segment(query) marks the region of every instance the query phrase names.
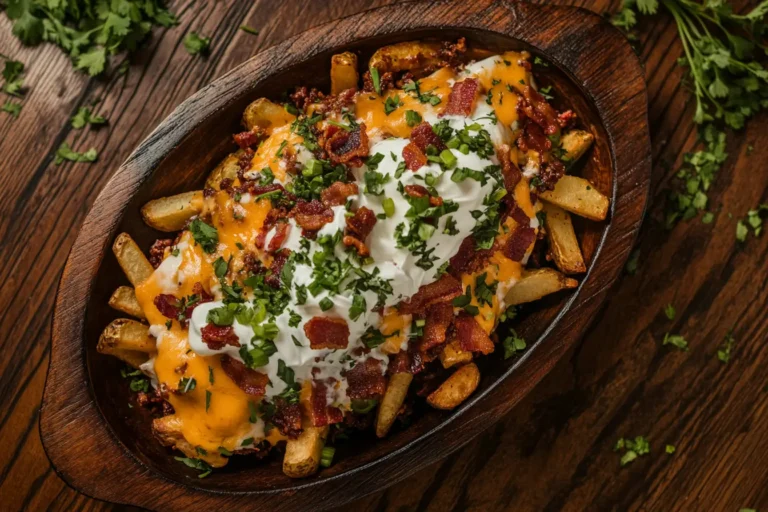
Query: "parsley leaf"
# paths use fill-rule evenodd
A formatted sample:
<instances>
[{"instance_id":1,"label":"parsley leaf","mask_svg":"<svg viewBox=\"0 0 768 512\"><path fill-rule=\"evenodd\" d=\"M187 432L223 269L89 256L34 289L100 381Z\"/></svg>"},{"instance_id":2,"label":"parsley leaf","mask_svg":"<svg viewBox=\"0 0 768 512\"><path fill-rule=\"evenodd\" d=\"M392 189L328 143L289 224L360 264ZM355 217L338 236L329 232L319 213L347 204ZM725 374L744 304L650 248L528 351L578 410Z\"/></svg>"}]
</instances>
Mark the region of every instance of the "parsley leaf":
<instances>
[{"instance_id":1,"label":"parsley leaf","mask_svg":"<svg viewBox=\"0 0 768 512\"><path fill-rule=\"evenodd\" d=\"M95 148L91 148L84 153L79 153L71 149L67 142L62 142L56 153L54 162L57 166L66 160L74 162L94 162L97 158L97 152Z\"/></svg>"},{"instance_id":2,"label":"parsley leaf","mask_svg":"<svg viewBox=\"0 0 768 512\"><path fill-rule=\"evenodd\" d=\"M24 68L24 64L18 61L8 59L10 60L6 60L2 74L4 81L2 91L7 94L21 97L22 95L23 80L22 75Z\"/></svg>"},{"instance_id":3,"label":"parsley leaf","mask_svg":"<svg viewBox=\"0 0 768 512\"><path fill-rule=\"evenodd\" d=\"M183 42L185 48L190 55L202 55L204 56L208 54L210 50L210 45L211 39L207 37L199 35L198 33L193 31L187 34Z\"/></svg>"},{"instance_id":4,"label":"parsley leaf","mask_svg":"<svg viewBox=\"0 0 768 512\"><path fill-rule=\"evenodd\" d=\"M0 108L0 110L4 112L9 113L12 117L17 118L20 114L22 107L22 103L12 102L11 100L7 100Z\"/></svg>"},{"instance_id":5,"label":"parsley leaf","mask_svg":"<svg viewBox=\"0 0 768 512\"><path fill-rule=\"evenodd\" d=\"M623 451L624 452L620 460L620 465L623 467L637 459L640 456L650 453L650 445L646 438L642 436L637 436L633 439L620 438L617 442L614 448L614 451L619 452Z\"/></svg>"},{"instance_id":6,"label":"parsley leaf","mask_svg":"<svg viewBox=\"0 0 768 512\"><path fill-rule=\"evenodd\" d=\"M674 320L676 315L676 311L673 305L670 303L665 307L664 312L666 317L670 320Z\"/></svg>"},{"instance_id":7,"label":"parsley leaf","mask_svg":"<svg viewBox=\"0 0 768 512\"><path fill-rule=\"evenodd\" d=\"M210 254L215 252L218 244L218 232L216 228L206 223L197 217L189 224L189 229L196 243L202 247L204 251Z\"/></svg>"},{"instance_id":8,"label":"parsley leaf","mask_svg":"<svg viewBox=\"0 0 768 512\"><path fill-rule=\"evenodd\" d=\"M684 351L688 351L688 343L682 336L678 335L673 335L666 333L663 341L663 345L672 345L680 350Z\"/></svg>"},{"instance_id":9,"label":"parsley leaf","mask_svg":"<svg viewBox=\"0 0 768 512\"><path fill-rule=\"evenodd\" d=\"M724 363L728 363L730 361L731 353L735 340L732 333L732 329L729 330L724 339L723 343L720 348L717 352L717 356L720 361Z\"/></svg>"},{"instance_id":10,"label":"parsley leaf","mask_svg":"<svg viewBox=\"0 0 768 512\"><path fill-rule=\"evenodd\" d=\"M508 359L518 353L523 351L527 346L525 340L517 334L515 330L511 329L510 332L511 334L505 338L503 342L504 352L504 359Z\"/></svg>"},{"instance_id":11,"label":"parsley leaf","mask_svg":"<svg viewBox=\"0 0 768 512\"><path fill-rule=\"evenodd\" d=\"M107 123L106 119L104 117L96 115L92 115L91 110L87 107L80 107L74 117L72 117L71 122L72 127L76 129L80 129L84 127L88 124L93 125L102 125Z\"/></svg>"}]
</instances>

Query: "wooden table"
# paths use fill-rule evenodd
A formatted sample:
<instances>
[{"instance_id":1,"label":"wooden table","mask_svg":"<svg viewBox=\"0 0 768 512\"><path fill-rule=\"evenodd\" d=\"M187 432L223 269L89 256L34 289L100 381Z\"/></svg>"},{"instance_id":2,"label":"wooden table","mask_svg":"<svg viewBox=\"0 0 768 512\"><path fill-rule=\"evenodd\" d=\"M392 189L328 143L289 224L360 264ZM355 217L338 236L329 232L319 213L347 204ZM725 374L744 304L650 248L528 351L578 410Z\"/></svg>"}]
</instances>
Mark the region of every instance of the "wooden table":
<instances>
[{"instance_id":1,"label":"wooden table","mask_svg":"<svg viewBox=\"0 0 768 512\"><path fill-rule=\"evenodd\" d=\"M740 507L768 508L768 237L751 238L744 245L735 241L735 221L760 202L768 203L768 148L757 140L768 128L768 116L762 115L728 140L730 157L709 194L716 221L708 225L694 219L667 232L663 226L664 199L683 151L696 143L690 97L681 80L684 74L675 62L681 51L672 19L663 15L641 26L641 57L646 66L654 160L651 202L638 243L640 254L637 275L623 277L587 335L505 420L493 426L460 451L392 488L349 506L344 510L686 510L737 511ZM4 406L0 416L0 500L3 509L103 510L116 508L76 493L62 482L51 469L38 437L38 411L48 362L51 313L59 275L86 211L112 172L147 134L186 97L265 47L325 21L383 4L385 0L176 2L180 26L155 31L149 45L135 56L128 74L92 80L73 70L68 58L52 45L24 49L10 34L10 22L0 15L0 49L26 64L28 93L19 120L0 113L1 182L0 215L0 390ZM646 435L652 451L623 469L613 448L618 438ZM109 126L99 130L73 130L68 121L78 108L98 101L95 111L109 118ZM64 140L81 152L92 146L99 150L99 162L54 165L55 151ZM212 37L212 52L207 59L188 55L180 42L190 29ZM715 355L730 328L736 340L731 361L724 365ZM684 335L691 345L687 353L661 345L665 332ZM599 12L615 9L617 2L600 0L574 3ZM675 321L667 320L662 309L671 302L677 311ZM237 29L243 23L260 29L258 37ZM673 456L664 452L667 443L677 447Z\"/></svg>"}]
</instances>

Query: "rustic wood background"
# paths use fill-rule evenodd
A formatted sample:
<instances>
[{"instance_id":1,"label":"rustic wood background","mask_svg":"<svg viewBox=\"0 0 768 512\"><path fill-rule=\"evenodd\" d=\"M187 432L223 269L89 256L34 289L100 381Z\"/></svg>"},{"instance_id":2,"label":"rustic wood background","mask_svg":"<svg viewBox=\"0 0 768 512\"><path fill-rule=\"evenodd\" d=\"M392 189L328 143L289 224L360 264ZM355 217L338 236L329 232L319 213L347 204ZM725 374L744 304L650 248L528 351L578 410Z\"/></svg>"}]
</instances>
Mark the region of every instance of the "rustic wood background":
<instances>
[{"instance_id":1,"label":"rustic wood background","mask_svg":"<svg viewBox=\"0 0 768 512\"><path fill-rule=\"evenodd\" d=\"M750 239L743 246L735 240L735 222L758 204L768 202L768 149L757 138L768 130L768 115L759 115L744 132L729 137L729 159L709 195L719 214L709 226L695 220L668 232L663 229L663 200L682 153L696 143L690 99L675 61L681 51L672 19L663 15L641 25L639 51L646 70L654 161L650 208L638 242L640 254L638 274L622 278L586 336L512 413L457 453L388 490L351 505L343 510L665 510L737 511L743 507L768 510L768 248L768 235ZM4 405L0 415L0 501L4 510L106 510L119 508L82 495L64 485L49 465L38 436L38 413L48 361L52 306L59 275L85 213L112 172L147 134L187 96L264 48L315 25L389 2L385 0L285 1L175 1L180 26L155 31L149 44L133 60L128 75L91 79L73 70L68 58L54 46L23 47L11 36L9 20L0 14L0 49L26 64L28 93L19 120L0 113L0 352L0 396ZM617 438L646 435L652 452L623 469L613 448ZM53 158L62 140L83 151L93 146L100 152L97 164L53 164ZM68 121L80 106L96 103L95 111L109 118L109 126L98 130L73 130ZM212 37L212 52L206 59L187 55L181 41L190 29ZM720 363L715 353L731 327L737 341L729 364ZM691 350L683 353L660 345L665 332L685 335ZM618 1L560 1L602 13L617 8ZM662 309L670 302L677 308L677 320L667 321ZM237 29L243 23L261 30L257 37ZM665 454L665 444L676 445L675 455Z\"/></svg>"}]
</instances>

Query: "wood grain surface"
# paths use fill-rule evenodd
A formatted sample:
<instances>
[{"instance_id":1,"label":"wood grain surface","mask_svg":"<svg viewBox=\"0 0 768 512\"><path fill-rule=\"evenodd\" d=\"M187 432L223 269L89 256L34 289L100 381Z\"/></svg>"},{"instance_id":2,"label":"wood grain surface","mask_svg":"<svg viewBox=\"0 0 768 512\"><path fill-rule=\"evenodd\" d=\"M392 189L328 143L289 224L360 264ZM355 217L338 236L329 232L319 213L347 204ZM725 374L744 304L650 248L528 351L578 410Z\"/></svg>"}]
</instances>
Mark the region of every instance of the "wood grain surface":
<instances>
[{"instance_id":1,"label":"wood grain surface","mask_svg":"<svg viewBox=\"0 0 768 512\"><path fill-rule=\"evenodd\" d=\"M680 52L673 21L663 15L641 26L640 56L646 67L654 158L652 201L638 244L640 253L638 274L622 278L586 336L510 415L457 453L388 490L348 506L344 510L738 510L742 507L768 509L768 348L768 268L766 235L741 245L735 240L735 222L758 204L768 202L768 150L757 138L768 129L768 118L763 114L729 140L729 158L709 197L719 208L714 223L707 225L695 220L668 232L663 229L663 200L682 152L695 144L691 103L675 61ZM73 71L67 57L54 47L23 48L10 34L8 19L0 15L0 49L27 64L28 94L19 120L0 115L0 237L0 348L0 396L5 406L0 414L0 500L3 509L104 510L114 507L71 491L51 470L38 438L38 412L48 359L51 309L59 275L85 213L109 176L141 140L186 97L260 50L315 25L388 2L374 1L274 1L178 2L173 6L182 21L178 27L156 31L149 45L134 57L127 75L92 79ZM622 470L613 447L617 438L646 435L652 452ZM69 119L79 107L96 101L96 111L110 119L109 127L94 131L71 129ZM53 164L53 157L62 140L81 150L96 146L100 154L97 164ZM190 29L213 37L212 53L206 60L187 55L180 41ZM731 327L737 341L729 364L720 363L715 353ZM660 345L667 331L686 336L692 348L686 353ZM615 2L574 2L599 13L616 7ZM677 318L669 322L662 311L667 303L675 304ZM262 30L256 37L237 29L243 23ZM677 446L674 456L664 453L665 443Z\"/></svg>"}]
</instances>

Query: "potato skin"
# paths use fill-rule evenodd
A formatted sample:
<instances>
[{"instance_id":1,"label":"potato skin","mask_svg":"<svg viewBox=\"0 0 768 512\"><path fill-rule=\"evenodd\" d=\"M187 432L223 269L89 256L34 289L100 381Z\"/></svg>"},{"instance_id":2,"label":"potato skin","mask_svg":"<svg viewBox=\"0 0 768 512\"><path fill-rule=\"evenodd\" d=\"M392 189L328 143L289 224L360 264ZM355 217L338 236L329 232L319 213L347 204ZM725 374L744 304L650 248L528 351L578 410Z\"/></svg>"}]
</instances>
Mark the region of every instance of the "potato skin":
<instances>
[{"instance_id":1,"label":"potato skin","mask_svg":"<svg viewBox=\"0 0 768 512\"><path fill-rule=\"evenodd\" d=\"M182 230L190 219L201 212L203 207L203 195L202 191L191 191L171 196L163 197L149 201L142 207L141 211L144 222L149 226L163 232L174 232Z\"/></svg>"},{"instance_id":2,"label":"potato skin","mask_svg":"<svg viewBox=\"0 0 768 512\"><path fill-rule=\"evenodd\" d=\"M238 150L224 158L209 175L206 180L205 187L209 189L220 190L220 184L223 179L227 178L231 180L235 179L240 168L239 163L240 158L244 152L243 150Z\"/></svg>"},{"instance_id":3,"label":"potato skin","mask_svg":"<svg viewBox=\"0 0 768 512\"><path fill-rule=\"evenodd\" d=\"M328 433L328 427L322 427L304 426L304 429L297 439L289 439L287 443L283 463L283 471L285 475L294 478L302 478L310 476L318 471L321 455Z\"/></svg>"},{"instance_id":4,"label":"potato skin","mask_svg":"<svg viewBox=\"0 0 768 512\"><path fill-rule=\"evenodd\" d=\"M113 252L121 267L129 281L136 287L153 274L154 268L131 236L126 233L122 233L117 236L113 245Z\"/></svg>"},{"instance_id":5,"label":"potato skin","mask_svg":"<svg viewBox=\"0 0 768 512\"><path fill-rule=\"evenodd\" d=\"M274 129L294 121L295 116L286 111L284 107L273 102L265 98L260 98L247 106L244 112L242 121L245 128L251 131L258 130L262 130L269 135Z\"/></svg>"},{"instance_id":6,"label":"potato skin","mask_svg":"<svg viewBox=\"0 0 768 512\"><path fill-rule=\"evenodd\" d=\"M369 61L369 68L376 68L380 73L406 71L418 73L419 70L438 65L441 61L440 52L441 45L435 42L413 41L407 41L382 47L375 52Z\"/></svg>"},{"instance_id":7,"label":"potato skin","mask_svg":"<svg viewBox=\"0 0 768 512\"><path fill-rule=\"evenodd\" d=\"M336 95L347 89L358 88L359 74L357 68L358 61L356 54L349 52L333 55L331 61L331 70L330 74L331 82L331 94Z\"/></svg>"},{"instance_id":8,"label":"potato skin","mask_svg":"<svg viewBox=\"0 0 768 512\"><path fill-rule=\"evenodd\" d=\"M549 247L549 252L557 267L565 274L577 274L586 272L586 268L582 253L577 240L570 215L563 209L555 205L543 202L544 221Z\"/></svg>"},{"instance_id":9,"label":"potato skin","mask_svg":"<svg viewBox=\"0 0 768 512\"><path fill-rule=\"evenodd\" d=\"M115 290L110 298L108 303L112 308L140 319L145 320L146 318L144 313L136 297L134 288L127 286L120 286Z\"/></svg>"},{"instance_id":10,"label":"potato skin","mask_svg":"<svg viewBox=\"0 0 768 512\"><path fill-rule=\"evenodd\" d=\"M556 205L574 214L596 221L604 220L607 216L610 200L596 189L588 180L575 176L565 175L558 180L553 190L547 190L540 193L540 198L548 202Z\"/></svg>"},{"instance_id":11,"label":"potato skin","mask_svg":"<svg viewBox=\"0 0 768 512\"><path fill-rule=\"evenodd\" d=\"M391 376L388 383L386 391L377 411L376 424L375 428L377 437L381 438L386 436L392 426L407 395L409 387L413 379L413 375L406 373L396 373Z\"/></svg>"},{"instance_id":12,"label":"potato skin","mask_svg":"<svg viewBox=\"0 0 768 512\"><path fill-rule=\"evenodd\" d=\"M511 306L531 302L540 299L545 296L559 291L565 289L574 288L579 285L577 280L565 276L556 270L546 267L524 272L521 278L510 289L505 298L505 303Z\"/></svg>"},{"instance_id":13,"label":"potato skin","mask_svg":"<svg viewBox=\"0 0 768 512\"><path fill-rule=\"evenodd\" d=\"M480 376L479 370L473 362L460 367L450 376L431 394L427 398L427 402L434 408L445 410L450 410L456 407L466 400L475 390L479 384Z\"/></svg>"}]
</instances>

